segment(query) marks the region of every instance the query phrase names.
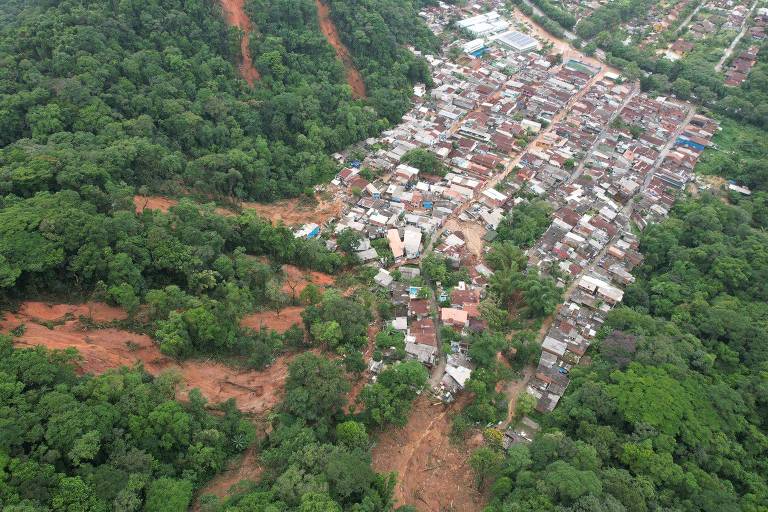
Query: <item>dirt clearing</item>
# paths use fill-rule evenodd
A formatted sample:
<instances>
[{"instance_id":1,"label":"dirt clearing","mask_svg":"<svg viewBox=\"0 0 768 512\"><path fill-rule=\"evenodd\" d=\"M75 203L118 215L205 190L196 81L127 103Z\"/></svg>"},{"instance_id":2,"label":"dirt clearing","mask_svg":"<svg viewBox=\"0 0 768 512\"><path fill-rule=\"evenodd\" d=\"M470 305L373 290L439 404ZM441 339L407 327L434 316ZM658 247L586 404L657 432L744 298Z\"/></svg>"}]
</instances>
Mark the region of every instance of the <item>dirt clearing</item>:
<instances>
[{"instance_id":1,"label":"dirt clearing","mask_svg":"<svg viewBox=\"0 0 768 512\"><path fill-rule=\"evenodd\" d=\"M312 284L322 289L328 288L334 285L335 279L331 276L321 272L304 270L292 265L284 265L283 270L285 275L281 291L293 298L297 298L308 285Z\"/></svg>"},{"instance_id":2,"label":"dirt clearing","mask_svg":"<svg viewBox=\"0 0 768 512\"><path fill-rule=\"evenodd\" d=\"M228 467L222 472L218 474L212 479L199 491L198 496L208 495L212 494L222 498L228 497L231 488L242 481L258 482L263 471L255 445L251 445L241 456L229 461ZM200 510L199 500L196 501L193 511Z\"/></svg>"},{"instance_id":3,"label":"dirt clearing","mask_svg":"<svg viewBox=\"0 0 768 512\"><path fill-rule=\"evenodd\" d=\"M282 309L278 312L274 311L268 311L253 313L245 316L241 322L242 326L258 330L264 327L281 333L285 331L295 324L303 325L303 321L300 315L304 308L300 306L295 306Z\"/></svg>"},{"instance_id":4,"label":"dirt clearing","mask_svg":"<svg viewBox=\"0 0 768 512\"><path fill-rule=\"evenodd\" d=\"M260 216L274 224L281 222L287 226L295 226L313 222L321 225L330 219L341 217L345 204L341 196L335 195L330 199L326 200L317 195L315 204L310 204L297 198L282 200L270 203L248 202L242 202L239 206L243 211L252 210ZM163 196L150 196L134 195L133 200L136 212L140 213L146 209L160 211L166 214L171 207L178 205L179 200ZM224 207L215 207L214 212L219 215L231 217L238 214L232 210Z\"/></svg>"},{"instance_id":5,"label":"dirt clearing","mask_svg":"<svg viewBox=\"0 0 768 512\"><path fill-rule=\"evenodd\" d=\"M441 512L445 510L453 510L465 512L479 512L484 506L484 497L476 492L472 472L467 460L479 441L473 438L470 446L452 444L449 438L452 415L458 413L470 398L465 393L455 402L448 406L442 404L432 405L435 401L424 392L415 402L407 426L403 429L392 429L380 435L373 450L373 466L378 472L397 471L398 481L395 491L395 501L398 506L406 504L412 505L422 512Z\"/></svg>"},{"instance_id":6,"label":"dirt clearing","mask_svg":"<svg viewBox=\"0 0 768 512\"><path fill-rule=\"evenodd\" d=\"M134 195L133 200L137 213L141 213L144 209L154 210L158 210L162 212L167 213L171 207L178 205L178 200L162 196L148 196Z\"/></svg>"},{"instance_id":7,"label":"dirt clearing","mask_svg":"<svg viewBox=\"0 0 768 512\"><path fill-rule=\"evenodd\" d=\"M163 196L149 196L135 195L133 199L137 214L146 209L153 210L158 210L164 213L168 212L170 208L179 204L179 200L170 198ZM223 207L215 207L214 212L219 215L231 217L237 215L233 212Z\"/></svg>"},{"instance_id":8,"label":"dirt clearing","mask_svg":"<svg viewBox=\"0 0 768 512\"><path fill-rule=\"evenodd\" d=\"M243 202L241 206L243 210L253 210L261 217L269 220L274 224L281 222L288 226L302 225L313 222L321 225L332 218L340 217L344 207L344 203L338 196L328 201L318 197L317 203L313 205L304 203L297 198L278 201L271 203Z\"/></svg>"},{"instance_id":9,"label":"dirt clearing","mask_svg":"<svg viewBox=\"0 0 768 512\"><path fill-rule=\"evenodd\" d=\"M469 251L478 258L481 258L485 243L483 239L487 230L476 222L463 222L451 217L445 224L445 229L452 231L454 233L461 233Z\"/></svg>"},{"instance_id":10,"label":"dirt clearing","mask_svg":"<svg viewBox=\"0 0 768 512\"><path fill-rule=\"evenodd\" d=\"M19 310L19 314L38 322L56 322L71 316L74 319L83 316L89 317L93 322L108 322L116 320L122 320L127 318L127 313L119 308L110 306L104 303L98 302L91 302L79 305L67 304L48 304L43 302L33 301L23 303Z\"/></svg>"},{"instance_id":11,"label":"dirt clearing","mask_svg":"<svg viewBox=\"0 0 768 512\"><path fill-rule=\"evenodd\" d=\"M153 340L148 336L114 328L98 329L86 329L78 319L80 315L88 316L89 307L94 321L103 322L124 318L125 314L119 310L102 304L82 305L47 305L37 302L27 302L15 313L5 312L0 323L0 332L6 333L22 324L25 326L24 333L15 339L15 345L25 347L40 346L61 350L72 347L78 350L82 358L78 366L83 373L100 374L110 369L142 363L147 372L156 375L168 371L176 372L182 380L178 388L178 397L184 399L192 388L199 388L210 403L217 403L232 398L236 399L239 410L249 414L260 414L270 409L282 399L283 388L292 356L279 357L271 366L263 371L233 369L220 363L209 361L192 361L178 362L162 354Z\"/></svg>"},{"instance_id":12,"label":"dirt clearing","mask_svg":"<svg viewBox=\"0 0 768 512\"><path fill-rule=\"evenodd\" d=\"M330 16L330 8L321 0L315 0L320 28L325 37L335 50L337 56L342 62L346 71L347 81L351 88L353 97L358 98L366 98L366 90L363 78L355 67L350 53L346 46L342 43L337 29Z\"/></svg>"},{"instance_id":13,"label":"dirt clearing","mask_svg":"<svg viewBox=\"0 0 768 512\"><path fill-rule=\"evenodd\" d=\"M520 394L526 392L528 384L534 373L535 369L529 365L524 368L522 374L519 379L503 383L499 391L503 390L504 393L508 401L508 414L504 425L509 425L515 419L515 410L518 398Z\"/></svg>"},{"instance_id":14,"label":"dirt clearing","mask_svg":"<svg viewBox=\"0 0 768 512\"><path fill-rule=\"evenodd\" d=\"M245 12L244 7L245 0L221 0L222 6L227 24L239 28L243 33L241 40L241 52L242 60L239 68L241 75L251 87L260 79L260 75L257 69L253 65L250 52L249 43L249 37L252 30L252 25L250 20Z\"/></svg>"}]
</instances>

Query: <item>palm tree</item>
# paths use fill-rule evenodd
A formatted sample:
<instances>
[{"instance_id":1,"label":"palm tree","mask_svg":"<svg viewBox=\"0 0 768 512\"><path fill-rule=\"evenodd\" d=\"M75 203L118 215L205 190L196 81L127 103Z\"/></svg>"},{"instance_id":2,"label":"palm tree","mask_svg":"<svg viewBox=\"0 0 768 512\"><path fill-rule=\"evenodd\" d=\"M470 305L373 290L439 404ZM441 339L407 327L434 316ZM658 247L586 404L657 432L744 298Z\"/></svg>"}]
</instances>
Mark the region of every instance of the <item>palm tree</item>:
<instances>
[{"instance_id":1,"label":"palm tree","mask_svg":"<svg viewBox=\"0 0 768 512\"><path fill-rule=\"evenodd\" d=\"M515 269L499 269L490 278L489 283L491 291L497 295L504 304L508 307L512 304L514 298L521 288L523 276Z\"/></svg>"},{"instance_id":2,"label":"palm tree","mask_svg":"<svg viewBox=\"0 0 768 512\"><path fill-rule=\"evenodd\" d=\"M555 282L550 278L529 277L523 285L523 296L528 309L529 316L534 317L543 317L553 313L556 307L562 300L562 290L556 286Z\"/></svg>"}]
</instances>

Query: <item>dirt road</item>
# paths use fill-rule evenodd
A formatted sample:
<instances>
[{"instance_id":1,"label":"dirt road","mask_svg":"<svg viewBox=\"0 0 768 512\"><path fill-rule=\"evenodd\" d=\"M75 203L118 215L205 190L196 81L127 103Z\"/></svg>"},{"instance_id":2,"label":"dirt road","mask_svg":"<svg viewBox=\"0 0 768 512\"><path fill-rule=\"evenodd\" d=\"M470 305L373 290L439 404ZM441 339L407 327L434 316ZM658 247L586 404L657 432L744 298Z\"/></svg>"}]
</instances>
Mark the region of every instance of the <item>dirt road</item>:
<instances>
[{"instance_id":1,"label":"dirt road","mask_svg":"<svg viewBox=\"0 0 768 512\"><path fill-rule=\"evenodd\" d=\"M730 56L739 42L743 37L749 27L749 21L757 4L757 0L754 1L742 25L742 28L729 46L725 51L721 59L715 66L715 71L720 72L725 62Z\"/></svg>"},{"instance_id":2,"label":"dirt road","mask_svg":"<svg viewBox=\"0 0 768 512\"><path fill-rule=\"evenodd\" d=\"M346 46L342 42L337 29L330 16L330 10L328 5L321 0L315 0L320 28L325 37L331 46L335 49L337 57L342 61L347 75L347 81L352 89L353 98L362 98L366 97L366 90L363 78L359 72L355 67L350 53Z\"/></svg>"},{"instance_id":3,"label":"dirt road","mask_svg":"<svg viewBox=\"0 0 768 512\"><path fill-rule=\"evenodd\" d=\"M221 3L227 24L239 28L243 34L241 40L241 52L242 60L239 68L241 75L251 87L256 81L260 79L260 75L257 69L253 65L250 52L249 43L249 37L252 30L252 24L246 13L244 8L245 0L221 0Z\"/></svg>"},{"instance_id":4,"label":"dirt road","mask_svg":"<svg viewBox=\"0 0 768 512\"><path fill-rule=\"evenodd\" d=\"M508 402L508 414L503 427L502 431L512 422L515 417L515 411L517 400L521 393L526 392L527 386L535 371L534 366L526 366L520 379L507 382L504 387L503 391Z\"/></svg>"}]
</instances>

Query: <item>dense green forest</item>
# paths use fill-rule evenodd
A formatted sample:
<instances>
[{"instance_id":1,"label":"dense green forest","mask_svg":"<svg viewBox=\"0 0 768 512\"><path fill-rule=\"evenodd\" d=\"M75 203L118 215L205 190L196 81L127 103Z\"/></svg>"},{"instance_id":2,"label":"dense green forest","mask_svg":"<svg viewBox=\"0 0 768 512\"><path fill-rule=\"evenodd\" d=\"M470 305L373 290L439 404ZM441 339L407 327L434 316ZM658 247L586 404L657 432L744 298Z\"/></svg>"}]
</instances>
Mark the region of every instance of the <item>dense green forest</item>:
<instances>
[{"instance_id":1,"label":"dense green forest","mask_svg":"<svg viewBox=\"0 0 768 512\"><path fill-rule=\"evenodd\" d=\"M174 400L175 382L170 374L154 379L139 369L119 369L97 377L76 375L72 363L74 353L49 352L44 349L13 349L10 338L2 336L0 340L0 493L0 508L7 512L42 512L48 510L94 512L121 511L184 512L191 502L193 491L223 467L228 457L242 450L255 439L253 426L240 415L232 401L219 406L220 414L214 415L206 411L206 402L197 391L190 392L189 401L183 404Z\"/></svg>"},{"instance_id":2,"label":"dense green forest","mask_svg":"<svg viewBox=\"0 0 768 512\"><path fill-rule=\"evenodd\" d=\"M269 200L303 193L338 170L328 154L389 127L408 109L413 82L429 82L428 67L404 45L434 52L437 42L406 1L371 2L351 10L333 3L333 15L366 82L367 98L353 99L342 64L320 31L314 1L246 2L253 26L249 47L261 77L251 89L237 73L240 34L225 25L219 3L199 0L71 1L11 1L0 4L0 301L6 309L29 297L105 301L123 307L130 315L121 327L151 333L164 353L179 358L209 355L259 368L269 365L280 351L314 345L343 355L334 362L312 354L298 356L290 366L285 399L272 420L271 434L263 443L264 480L221 503L206 501L205 510L390 511L394 475L376 475L370 466L368 431L405 421L410 403L426 380L426 371L417 363L394 364L361 399L361 413L352 419L342 412L350 375L365 368L361 353L372 318L368 304L310 286L297 298L284 294L282 263L335 274L355 261L327 251L320 240L296 239L288 228L272 225L254 214L222 215L211 206L183 200L167 212L134 209L133 194L153 191L206 197ZM0 505L5 511L185 511L197 489L224 466L226 459L253 442L253 428L241 419L234 403L219 405L220 415L210 416L199 393L192 392L189 403L174 402L174 380L169 377L152 378L139 369L113 371L99 377L75 376L69 354L14 349L5 337L0 345L0 425ZM304 325L279 334L239 327L242 316L255 309L279 309L302 302Z\"/></svg>"},{"instance_id":3,"label":"dense green forest","mask_svg":"<svg viewBox=\"0 0 768 512\"><path fill-rule=\"evenodd\" d=\"M239 33L225 25L217 2L190 0L138 1L118 4L104 0L89 2L8 2L0 6L0 147L0 274L0 299L12 301L43 294L105 300L126 308L134 321L140 308L142 321L133 325L154 334L164 352L180 358L203 353L249 356L251 365L262 368L286 345L300 345L304 339L293 329L281 337L239 328L239 319L254 308L283 308L289 299L280 291L282 263L292 263L307 269L334 272L351 262L327 251L319 241L296 240L288 229L268 223L250 214L226 217L184 200L167 214L147 211L137 217L130 197L138 190L193 191L213 198L224 196L264 199L297 194L337 171L327 154L389 126L407 109L413 81L428 79L426 64L400 45L407 42L434 48L435 41L409 12L415 7L405 2L376 3L354 12L371 20L398 13L396 19L343 32L352 44L358 37L373 43L355 45L371 99L353 101L342 65L320 31L312 0L247 3L254 27L251 42L253 59L262 76L252 91L236 72ZM338 18L348 25L364 22L339 8ZM358 342L345 338L338 343L350 349Z\"/></svg>"},{"instance_id":4,"label":"dense green forest","mask_svg":"<svg viewBox=\"0 0 768 512\"><path fill-rule=\"evenodd\" d=\"M645 229L640 246L646 259L636 274L639 280L626 291L625 305L611 312L591 352L592 364L574 368L569 391L553 414L543 417L543 431L530 446L515 445L505 459L481 454L483 475L492 475L490 511L557 510L621 511L674 510L697 511L759 511L768 506L768 438L765 431L768 426L768 239L764 217L751 214L758 208L766 209L763 192L754 200L742 199L740 205L728 205L710 195L678 204L669 220Z\"/></svg>"},{"instance_id":5,"label":"dense green forest","mask_svg":"<svg viewBox=\"0 0 768 512\"><path fill-rule=\"evenodd\" d=\"M223 469L227 458L254 442L254 427L240 415L233 400L217 406L220 414L206 412L206 401L194 390L185 404L173 400L176 381L170 373L154 379L140 369L119 369L97 377L76 375L72 363L75 352L50 352L42 348L14 350L9 337L0 337L0 378L2 393L0 408L0 506L7 512L42 512L46 510L81 512L133 511L160 512L182 512L188 510L195 492L212 476ZM366 390L364 412L357 417L346 416L343 411L350 386L341 363L308 353L296 357L290 365L285 398L271 419L273 429L261 443L260 459L267 469L260 482L243 486L224 501L212 496L200 497L201 510L239 512L267 511L326 512L340 511L382 512L391 510L395 474L377 474L370 466L370 431L395 422L404 423L411 402L426 381L426 371L418 362L398 363L381 374L379 382Z\"/></svg>"},{"instance_id":6,"label":"dense green forest","mask_svg":"<svg viewBox=\"0 0 768 512\"><path fill-rule=\"evenodd\" d=\"M415 57L404 45L412 45L418 50L428 53L436 53L440 47L440 42L417 14L422 5L429 2L424 0L407 1L403 0L330 0L331 13L343 41L352 53L358 68L365 78L371 100L377 111L394 123L398 121L404 111L410 108L411 86L413 82L422 82L432 86L432 80L426 61Z\"/></svg>"},{"instance_id":7,"label":"dense green forest","mask_svg":"<svg viewBox=\"0 0 768 512\"><path fill-rule=\"evenodd\" d=\"M547 17L556 22L565 29L572 29L576 23L576 19L573 15L562 8L560 6L553 3L548 0L532 0L532 3L538 7Z\"/></svg>"},{"instance_id":8,"label":"dense green forest","mask_svg":"<svg viewBox=\"0 0 768 512\"><path fill-rule=\"evenodd\" d=\"M766 157L768 153L768 134L765 130L734 121L726 118L721 123L722 130L714 137L713 141L717 146L717 150L705 152L696 168L697 172L708 175L718 175L731 180L735 180L759 191L768 191L768 161ZM756 198L754 205L760 203Z\"/></svg>"},{"instance_id":9,"label":"dense green forest","mask_svg":"<svg viewBox=\"0 0 768 512\"><path fill-rule=\"evenodd\" d=\"M514 6L540 26L547 32L553 36L560 39L565 38L565 32L562 25L553 19L547 16L542 16L534 13L534 8L523 0L509 0L509 4ZM551 8L561 10L556 6L548 2L547 5ZM562 11L563 16L570 16L569 14ZM545 12L543 8L541 12Z\"/></svg>"},{"instance_id":10,"label":"dense green forest","mask_svg":"<svg viewBox=\"0 0 768 512\"><path fill-rule=\"evenodd\" d=\"M283 345L271 336L240 328L239 319L256 307L280 307L288 299L280 291L280 263L296 263L306 268L332 272L341 267L341 256L327 251L320 241L296 239L288 228L274 226L250 213L231 218L215 214L212 207L203 207L184 200L167 214L148 210L137 217L128 187L107 192L84 184L81 191L40 192L27 199L9 195L0 201L0 293L6 302L41 295L105 300L125 308L133 318L141 304L146 304L145 326L157 339L163 352L178 357L204 353L248 355L255 367L265 366ZM299 344L303 339L291 330L289 344Z\"/></svg>"},{"instance_id":11,"label":"dense green forest","mask_svg":"<svg viewBox=\"0 0 768 512\"><path fill-rule=\"evenodd\" d=\"M205 0L143 0L124 2L70 0L59 2L2 2L0 13L0 148L0 193L27 196L44 189L60 190L87 180L80 176L177 193L190 189L205 194L265 200L302 193L337 171L328 154L373 134L397 121L407 108L413 82L429 79L426 64L398 45L402 43L433 44L422 30L415 30L413 9L408 2L373 3L356 10L356 15L378 20L397 9L398 17L388 17L388 24L343 31L351 46L361 51L355 55L367 82L370 100L353 100L341 64L320 31L312 0L251 2L246 5L253 18L252 57L263 77L252 90L237 74L239 33L226 27L218 3ZM340 12L339 19L351 25L357 21Z\"/></svg>"},{"instance_id":12,"label":"dense green forest","mask_svg":"<svg viewBox=\"0 0 768 512\"><path fill-rule=\"evenodd\" d=\"M327 251L322 241L297 239L285 226L274 226L250 213L222 217L213 207L183 200L168 212L136 211L132 196L139 190L265 200L304 193L336 172L330 153L393 125L408 107L413 82L429 82L427 65L406 47L435 52L438 41L416 17L419 0L329 0L332 16L366 83L367 98L353 99L342 65L320 31L313 0L250 0L245 5L254 26L249 45L261 78L252 89L237 74L240 34L225 25L217 2L205 0L7 0L0 5L0 303L5 308L34 296L108 301L129 312L125 327L151 333L164 353L177 358L213 355L262 369L286 348L318 347L334 353L331 359L308 351L290 363L284 400L268 418L266 438L255 441L254 429L230 402L211 408L195 390L184 403L175 400L174 377L152 377L139 368L114 370L98 377L75 374L72 353L13 348L10 338L0 336L0 508L12 512L184 511L206 480L223 469L227 459L256 442L264 472L259 483L243 485L227 499L202 498L203 512L383 512L391 510L396 474L377 474L371 467L372 434L406 423L412 402L428 380L426 370L416 362L395 362L359 394L357 413L348 412L349 379L366 368L361 354L373 319L374 292L351 297L310 287L298 299L281 292L284 263L335 274L355 263L350 257ZM569 391L553 414L541 418L543 431L531 445L515 445L506 455L491 442L469 460L491 499L486 512L561 511L764 511L768 505L768 179L765 131L728 121L700 170L739 180L756 190L752 197L708 195L679 203L665 222L647 228L640 239L645 260L621 307L611 312L590 353L591 363L574 368ZM530 247L549 225L550 208L542 201L523 202L504 219L486 259L495 272L481 309L492 330L471 335L469 354L477 366L468 384L472 402L454 418L454 435L506 418L508 404L496 385L513 374L496 357L503 351L517 370L536 356L533 331L522 330L551 314L563 298L553 279L527 273L522 247ZM643 88L695 99L738 120L768 127L767 51L742 87L726 90L711 69L714 48L704 46L676 65L635 52L606 31L645 10L648 2L608 3L574 29L609 51L611 60L642 79ZM301 302L303 327L280 334L239 327L242 317L255 309L279 309ZM449 287L470 279L466 269L455 270L443 259L429 254L420 265L425 281ZM547 0L537 0L555 28L573 27L572 16ZM415 153L408 157L425 172L444 172L430 155ZM384 330L378 349L405 346L396 333ZM521 398L517 412L531 409Z\"/></svg>"}]
</instances>

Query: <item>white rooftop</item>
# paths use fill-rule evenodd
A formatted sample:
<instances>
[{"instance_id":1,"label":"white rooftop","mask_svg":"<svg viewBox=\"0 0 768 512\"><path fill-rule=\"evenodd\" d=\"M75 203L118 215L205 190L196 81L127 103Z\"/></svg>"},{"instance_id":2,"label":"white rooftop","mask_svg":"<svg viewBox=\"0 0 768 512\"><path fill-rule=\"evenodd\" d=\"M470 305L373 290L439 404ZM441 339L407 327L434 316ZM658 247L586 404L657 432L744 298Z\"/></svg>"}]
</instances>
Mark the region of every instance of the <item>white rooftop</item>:
<instances>
[{"instance_id":1,"label":"white rooftop","mask_svg":"<svg viewBox=\"0 0 768 512\"><path fill-rule=\"evenodd\" d=\"M533 38L527 35L517 31L507 31L495 37L497 41L516 50L521 51L529 50L538 47L537 41Z\"/></svg>"}]
</instances>

